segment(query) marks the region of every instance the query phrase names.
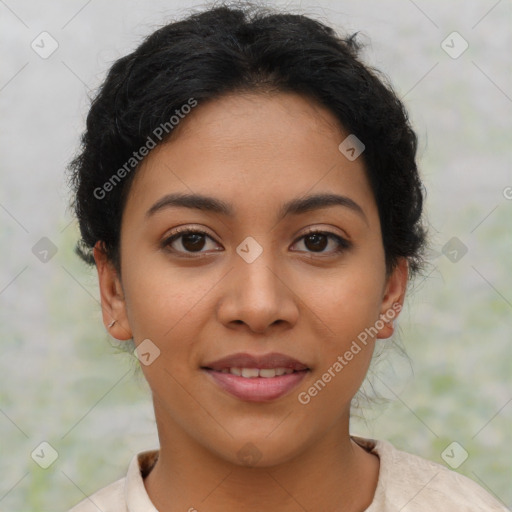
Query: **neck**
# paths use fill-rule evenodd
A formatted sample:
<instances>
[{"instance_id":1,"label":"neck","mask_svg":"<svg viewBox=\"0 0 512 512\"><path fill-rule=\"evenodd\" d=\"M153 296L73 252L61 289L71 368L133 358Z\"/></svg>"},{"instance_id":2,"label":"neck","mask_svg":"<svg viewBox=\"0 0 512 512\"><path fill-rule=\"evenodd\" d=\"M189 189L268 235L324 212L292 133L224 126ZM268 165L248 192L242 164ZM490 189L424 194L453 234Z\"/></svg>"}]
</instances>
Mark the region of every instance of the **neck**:
<instances>
[{"instance_id":1,"label":"neck","mask_svg":"<svg viewBox=\"0 0 512 512\"><path fill-rule=\"evenodd\" d=\"M328 432L322 435L294 457L272 466L243 466L229 461L198 443L167 417L163 420L155 409L161 446L157 463L144 482L150 499L160 512L197 511L222 512L240 510L251 512L269 511L294 512L306 510L323 510L353 512L365 510L371 503L378 482L379 462L378 457L366 451L350 439L348 431L348 416L342 425L337 424Z\"/></svg>"}]
</instances>

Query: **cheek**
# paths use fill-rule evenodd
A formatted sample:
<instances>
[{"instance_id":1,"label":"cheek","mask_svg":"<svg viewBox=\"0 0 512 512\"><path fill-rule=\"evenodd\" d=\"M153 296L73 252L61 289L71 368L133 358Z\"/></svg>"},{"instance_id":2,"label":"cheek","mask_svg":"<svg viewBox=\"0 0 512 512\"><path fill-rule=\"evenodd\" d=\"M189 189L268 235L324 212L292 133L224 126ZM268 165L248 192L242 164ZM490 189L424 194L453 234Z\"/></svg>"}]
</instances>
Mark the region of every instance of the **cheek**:
<instances>
[{"instance_id":1,"label":"cheek","mask_svg":"<svg viewBox=\"0 0 512 512\"><path fill-rule=\"evenodd\" d=\"M363 382L372 358L375 332L371 330L379 318L380 306L380 299L375 282L370 279L367 281L360 276L352 276L324 288L322 294L312 300L317 300L315 308L320 314L322 321L328 328L327 335L319 337L318 346L319 361L310 378L299 391L298 401L308 412L310 418L323 416L327 423L333 423L349 410L351 400Z\"/></svg>"},{"instance_id":2,"label":"cheek","mask_svg":"<svg viewBox=\"0 0 512 512\"><path fill-rule=\"evenodd\" d=\"M174 331L182 329L183 320L194 314L194 310L212 287L207 275L195 269L173 268L170 264L162 265L153 261L146 266L143 261L127 262L124 283L127 316L134 335L135 342L141 339L154 337L155 339L174 338Z\"/></svg>"},{"instance_id":3,"label":"cheek","mask_svg":"<svg viewBox=\"0 0 512 512\"><path fill-rule=\"evenodd\" d=\"M311 284L305 286L302 293L311 309L317 311L318 315L326 326L329 337L333 337L334 344L346 342L348 338L354 338L363 330L378 321L382 300L384 267L375 261L369 261L367 266L361 259L359 265L348 265L327 276L319 283L318 276L312 278Z\"/></svg>"},{"instance_id":4,"label":"cheek","mask_svg":"<svg viewBox=\"0 0 512 512\"><path fill-rule=\"evenodd\" d=\"M149 366L141 365L142 370L151 386L154 390L169 388L177 388L171 393L174 397L179 390L179 382L183 382L189 378L190 369L196 366L200 353L200 342L204 324L212 316L208 308L208 295L219 278L200 271L196 268L184 269L173 268L169 265L144 265L139 261L132 266L127 261L125 279L126 310L135 343L137 347L143 340L150 339L159 350L158 358ZM176 378L177 382L170 379L170 375ZM149 270L141 271L141 267Z\"/></svg>"},{"instance_id":5,"label":"cheek","mask_svg":"<svg viewBox=\"0 0 512 512\"><path fill-rule=\"evenodd\" d=\"M320 364L315 376L326 384L324 392L321 382L319 383L324 399L329 395L329 400L344 402L356 392L364 379L373 353L376 322L379 320L382 300L381 292L383 281L380 266L373 261L374 266L365 271L362 265L361 271L347 267L346 272L340 272L338 278L325 281L319 292L310 296L311 308L317 310L328 334L319 339Z\"/></svg>"}]
</instances>

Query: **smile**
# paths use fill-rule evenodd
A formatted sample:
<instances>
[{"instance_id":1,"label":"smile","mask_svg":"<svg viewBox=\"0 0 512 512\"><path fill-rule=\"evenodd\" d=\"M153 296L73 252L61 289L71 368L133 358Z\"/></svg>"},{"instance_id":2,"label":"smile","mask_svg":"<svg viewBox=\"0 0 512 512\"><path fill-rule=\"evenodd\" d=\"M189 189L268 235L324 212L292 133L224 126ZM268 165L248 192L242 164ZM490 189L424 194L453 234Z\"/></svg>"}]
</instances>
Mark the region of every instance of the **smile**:
<instances>
[{"instance_id":1,"label":"smile","mask_svg":"<svg viewBox=\"0 0 512 512\"><path fill-rule=\"evenodd\" d=\"M281 367L279 368L245 368L234 367L230 368L225 368L219 371L222 373L229 373L246 378L255 378L259 377L266 378L273 378L277 376L285 375L293 373L295 371L293 369Z\"/></svg>"}]
</instances>

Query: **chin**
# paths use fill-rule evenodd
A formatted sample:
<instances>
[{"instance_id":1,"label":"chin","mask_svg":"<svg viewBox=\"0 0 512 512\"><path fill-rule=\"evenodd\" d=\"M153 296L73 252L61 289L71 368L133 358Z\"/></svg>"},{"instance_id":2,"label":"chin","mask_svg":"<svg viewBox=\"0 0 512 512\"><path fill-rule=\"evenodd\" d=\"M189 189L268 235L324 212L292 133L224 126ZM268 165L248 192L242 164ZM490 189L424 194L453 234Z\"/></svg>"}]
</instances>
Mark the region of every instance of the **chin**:
<instances>
[{"instance_id":1,"label":"chin","mask_svg":"<svg viewBox=\"0 0 512 512\"><path fill-rule=\"evenodd\" d=\"M297 437L295 433L289 433L281 432L281 435L269 436L270 430L265 433L249 435L232 436L235 438L229 440L229 446L225 446L223 450L217 443L215 450L218 456L230 463L243 467L248 467L269 468L283 464L292 460L302 452L301 447L301 441Z\"/></svg>"}]
</instances>

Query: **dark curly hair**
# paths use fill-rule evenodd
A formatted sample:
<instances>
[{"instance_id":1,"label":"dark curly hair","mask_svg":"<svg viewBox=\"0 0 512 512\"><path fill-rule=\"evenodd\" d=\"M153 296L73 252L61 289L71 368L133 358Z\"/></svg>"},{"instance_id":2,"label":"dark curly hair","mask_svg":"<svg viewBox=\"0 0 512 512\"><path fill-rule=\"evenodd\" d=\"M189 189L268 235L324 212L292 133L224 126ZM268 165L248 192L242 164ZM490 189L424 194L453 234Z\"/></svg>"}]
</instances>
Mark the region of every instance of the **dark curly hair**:
<instances>
[{"instance_id":1,"label":"dark curly hair","mask_svg":"<svg viewBox=\"0 0 512 512\"><path fill-rule=\"evenodd\" d=\"M82 137L80 154L68 166L73 193L72 207L78 219L81 235L75 250L84 261L93 265L92 247L100 240L108 258L120 272L120 225L126 198L138 164L133 153L155 138L154 134L192 100L200 104L228 93L278 91L299 93L324 106L337 118L344 129L364 142L365 148L362 156L378 208L388 273L395 267L400 257L408 258L411 278L423 267L427 233L422 221L423 189L416 163L417 138L410 124L404 106L383 74L364 64L359 56L361 48L354 35L341 39L331 27L304 15L286 13L244 2L243 5L219 5L191 14L185 19L165 25L147 37L135 51L115 62L92 104L87 119L87 128ZM165 142L174 133L170 130L157 143ZM113 183L116 172L119 179Z\"/></svg>"}]
</instances>

